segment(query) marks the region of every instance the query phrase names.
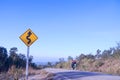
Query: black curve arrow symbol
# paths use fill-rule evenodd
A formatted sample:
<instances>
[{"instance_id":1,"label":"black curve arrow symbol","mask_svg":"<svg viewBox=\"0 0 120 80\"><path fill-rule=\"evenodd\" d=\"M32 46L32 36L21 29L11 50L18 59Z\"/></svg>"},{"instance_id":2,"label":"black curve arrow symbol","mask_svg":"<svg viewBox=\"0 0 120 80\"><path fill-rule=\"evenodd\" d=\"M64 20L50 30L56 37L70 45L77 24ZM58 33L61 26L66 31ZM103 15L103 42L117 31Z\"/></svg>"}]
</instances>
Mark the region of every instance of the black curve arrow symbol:
<instances>
[{"instance_id":1,"label":"black curve arrow symbol","mask_svg":"<svg viewBox=\"0 0 120 80\"><path fill-rule=\"evenodd\" d=\"M27 37L26 35L26 39L29 41L26 43L30 44L31 42L30 36L33 34L29 31Z\"/></svg>"}]
</instances>

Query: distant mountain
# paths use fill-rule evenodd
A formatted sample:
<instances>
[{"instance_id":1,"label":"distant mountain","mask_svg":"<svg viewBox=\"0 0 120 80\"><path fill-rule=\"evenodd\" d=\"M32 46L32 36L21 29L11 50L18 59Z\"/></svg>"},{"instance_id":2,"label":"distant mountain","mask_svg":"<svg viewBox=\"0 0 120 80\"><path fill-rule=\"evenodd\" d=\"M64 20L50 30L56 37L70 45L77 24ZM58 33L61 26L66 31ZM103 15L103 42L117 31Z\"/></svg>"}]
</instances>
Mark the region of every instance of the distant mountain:
<instances>
[{"instance_id":1,"label":"distant mountain","mask_svg":"<svg viewBox=\"0 0 120 80\"><path fill-rule=\"evenodd\" d=\"M35 58L37 57L34 57L33 62L37 64L38 65L45 65L49 62L50 62L54 63L59 61L59 59L57 58L45 57L37 58L39 57Z\"/></svg>"},{"instance_id":2,"label":"distant mountain","mask_svg":"<svg viewBox=\"0 0 120 80\"><path fill-rule=\"evenodd\" d=\"M49 63L47 62L34 62L38 65L47 65ZM52 62L50 63L55 64L57 62Z\"/></svg>"},{"instance_id":3,"label":"distant mountain","mask_svg":"<svg viewBox=\"0 0 120 80\"><path fill-rule=\"evenodd\" d=\"M59 61L59 58L47 57L43 57L37 58L39 57L34 57L33 62L34 62L38 65L45 65L49 62L52 62L54 64ZM66 58L65 59L66 61Z\"/></svg>"},{"instance_id":4,"label":"distant mountain","mask_svg":"<svg viewBox=\"0 0 120 80\"><path fill-rule=\"evenodd\" d=\"M47 62L34 62L38 65L47 65Z\"/></svg>"}]
</instances>

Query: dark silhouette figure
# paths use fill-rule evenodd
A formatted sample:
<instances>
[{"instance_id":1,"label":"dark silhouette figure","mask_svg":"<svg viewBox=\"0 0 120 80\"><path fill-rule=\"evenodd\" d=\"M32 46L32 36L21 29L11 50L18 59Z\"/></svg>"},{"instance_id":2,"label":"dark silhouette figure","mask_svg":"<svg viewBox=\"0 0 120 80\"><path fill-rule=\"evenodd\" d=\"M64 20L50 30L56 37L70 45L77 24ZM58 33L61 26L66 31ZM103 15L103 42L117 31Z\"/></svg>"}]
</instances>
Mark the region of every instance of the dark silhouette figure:
<instances>
[{"instance_id":1,"label":"dark silhouette figure","mask_svg":"<svg viewBox=\"0 0 120 80\"><path fill-rule=\"evenodd\" d=\"M72 60L72 62L71 66L73 70L76 68L76 60Z\"/></svg>"}]
</instances>

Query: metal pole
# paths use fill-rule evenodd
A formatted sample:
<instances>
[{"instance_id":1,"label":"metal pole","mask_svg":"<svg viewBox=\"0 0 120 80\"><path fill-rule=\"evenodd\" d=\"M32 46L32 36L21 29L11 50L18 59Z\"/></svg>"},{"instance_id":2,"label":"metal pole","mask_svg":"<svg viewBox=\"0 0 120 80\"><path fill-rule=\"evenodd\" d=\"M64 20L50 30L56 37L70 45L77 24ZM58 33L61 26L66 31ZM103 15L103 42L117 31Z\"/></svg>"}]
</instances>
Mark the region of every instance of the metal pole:
<instances>
[{"instance_id":1,"label":"metal pole","mask_svg":"<svg viewBox=\"0 0 120 80\"><path fill-rule=\"evenodd\" d=\"M29 61L29 45L27 48L27 54L26 67L26 80L28 80L28 73Z\"/></svg>"}]
</instances>

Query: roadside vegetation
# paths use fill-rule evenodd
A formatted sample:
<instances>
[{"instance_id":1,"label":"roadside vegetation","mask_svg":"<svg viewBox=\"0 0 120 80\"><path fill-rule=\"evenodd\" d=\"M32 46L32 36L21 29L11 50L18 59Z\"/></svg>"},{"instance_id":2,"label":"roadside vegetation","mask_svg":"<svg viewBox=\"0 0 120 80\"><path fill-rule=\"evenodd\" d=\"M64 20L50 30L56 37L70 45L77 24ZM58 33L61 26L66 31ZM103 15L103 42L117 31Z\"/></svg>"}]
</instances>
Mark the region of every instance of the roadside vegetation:
<instances>
[{"instance_id":1,"label":"roadside vegetation","mask_svg":"<svg viewBox=\"0 0 120 80\"><path fill-rule=\"evenodd\" d=\"M120 42L119 44L118 42L116 47L109 48L108 50L101 51L100 49L96 50L96 51L95 55L91 54L86 54L86 55L83 53L76 57L75 59L77 62L77 68L76 68L77 70L86 71L101 72L111 74L120 75ZM67 61L64 60L64 58L61 58L58 63L57 63L55 67L58 68L72 69L71 68L71 63L73 59L73 57L69 56Z\"/></svg>"},{"instance_id":2,"label":"roadside vegetation","mask_svg":"<svg viewBox=\"0 0 120 80\"><path fill-rule=\"evenodd\" d=\"M85 54L83 53L78 56L76 56L75 60L77 61L77 65L76 69L81 71L85 71L100 72L111 74L120 75L120 42L119 44L118 42L116 47L108 48L110 49L106 50L101 51L100 49L96 50L96 51L95 55L91 54ZM11 48L8 52L7 49L4 47L0 47L0 80L18 80L20 78L25 76L26 61L26 57L25 55L21 53L17 53L18 51L19 50L15 47ZM64 58L60 58L58 63L57 61L56 64L51 63L53 62L48 62L47 65L36 65L36 64L32 62L33 58L33 56L29 56L29 75L32 75L41 74L45 71L41 71L41 69L46 68L57 68L72 69L71 67L71 63L74 58L70 56L69 55L67 61L64 60Z\"/></svg>"},{"instance_id":3,"label":"roadside vegetation","mask_svg":"<svg viewBox=\"0 0 120 80\"><path fill-rule=\"evenodd\" d=\"M21 53L17 53L18 49L15 47L11 48L9 51L9 53L6 48L2 47L0 47L0 80L17 80L19 78L23 76L25 76L25 71L26 63L26 59L25 55ZM36 64L32 62L33 58L33 56L29 56L29 64L30 68L34 69L38 69L37 68Z\"/></svg>"}]
</instances>

